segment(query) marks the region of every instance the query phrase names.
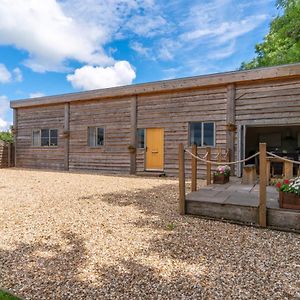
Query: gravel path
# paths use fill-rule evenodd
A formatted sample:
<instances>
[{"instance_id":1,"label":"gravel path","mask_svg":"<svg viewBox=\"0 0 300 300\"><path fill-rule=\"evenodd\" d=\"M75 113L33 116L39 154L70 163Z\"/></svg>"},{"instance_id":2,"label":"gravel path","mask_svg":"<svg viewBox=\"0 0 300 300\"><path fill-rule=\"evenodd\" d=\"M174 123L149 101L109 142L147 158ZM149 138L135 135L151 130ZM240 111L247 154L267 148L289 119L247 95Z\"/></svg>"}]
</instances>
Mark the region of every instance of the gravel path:
<instances>
[{"instance_id":1,"label":"gravel path","mask_svg":"<svg viewBox=\"0 0 300 300\"><path fill-rule=\"evenodd\" d=\"M300 236L296 234L251 228L185 216L179 216L177 212L177 181L166 179L106 176L97 175L5 169L0 172L0 285L28 299L217 299L300 299Z\"/></svg>"}]
</instances>

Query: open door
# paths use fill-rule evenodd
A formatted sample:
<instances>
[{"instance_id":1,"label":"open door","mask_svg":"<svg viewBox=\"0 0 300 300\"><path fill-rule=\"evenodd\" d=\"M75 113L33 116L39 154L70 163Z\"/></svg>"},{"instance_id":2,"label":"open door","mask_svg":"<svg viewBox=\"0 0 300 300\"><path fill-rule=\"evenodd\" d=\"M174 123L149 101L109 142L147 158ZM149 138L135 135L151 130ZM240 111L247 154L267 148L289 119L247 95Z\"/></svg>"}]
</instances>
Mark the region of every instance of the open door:
<instances>
[{"instance_id":1,"label":"open door","mask_svg":"<svg viewBox=\"0 0 300 300\"><path fill-rule=\"evenodd\" d=\"M153 171L163 171L164 167L164 130L161 128L148 128L150 129L146 129L146 170Z\"/></svg>"}]
</instances>

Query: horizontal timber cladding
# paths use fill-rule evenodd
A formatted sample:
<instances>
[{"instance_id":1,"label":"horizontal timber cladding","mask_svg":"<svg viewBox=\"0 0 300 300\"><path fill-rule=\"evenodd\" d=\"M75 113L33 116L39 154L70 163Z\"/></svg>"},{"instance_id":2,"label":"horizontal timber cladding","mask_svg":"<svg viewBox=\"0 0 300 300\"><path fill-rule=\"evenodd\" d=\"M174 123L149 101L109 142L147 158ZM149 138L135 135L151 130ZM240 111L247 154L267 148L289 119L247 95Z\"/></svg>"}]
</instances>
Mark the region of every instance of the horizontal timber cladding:
<instances>
[{"instance_id":1,"label":"horizontal timber cladding","mask_svg":"<svg viewBox=\"0 0 300 300\"><path fill-rule=\"evenodd\" d=\"M289 80L283 80L244 85L238 85L236 88L236 121L237 125L241 124L252 125L262 125L299 124L300 122L300 79L291 79Z\"/></svg>"},{"instance_id":2,"label":"horizontal timber cladding","mask_svg":"<svg viewBox=\"0 0 300 300\"><path fill-rule=\"evenodd\" d=\"M8 162L9 158L8 160L8 143L5 142L0 140L0 168L4 168L8 167L9 163Z\"/></svg>"},{"instance_id":3,"label":"horizontal timber cladding","mask_svg":"<svg viewBox=\"0 0 300 300\"><path fill-rule=\"evenodd\" d=\"M263 126L274 125L272 126L289 124L293 125L300 124L300 78L296 79L290 79L271 81L267 81L249 84L240 84L236 86L236 125L254 125ZM236 134L236 141L238 140Z\"/></svg>"},{"instance_id":4,"label":"horizontal timber cladding","mask_svg":"<svg viewBox=\"0 0 300 300\"><path fill-rule=\"evenodd\" d=\"M112 172L120 172L129 173L130 169L130 154L127 147L130 143L130 134L131 124L130 120L131 104L132 97L113 100L97 100L81 102L75 102L70 104L70 121L69 168L75 170L96 170ZM104 127L104 146L91 148L88 144L88 128L89 126Z\"/></svg>"},{"instance_id":5,"label":"horizontal timber cladding","mask_svg":"<svg viewBox=\"0 0 300 300\"><path fill-rule=\"evenodd\" d=\"M167 94L151 95L138 96L137 113L137 128L164 128L164 171L168 176L178 176L178 144L182 142L186 148L188 145L189 122L215 122L215 135L216 147L226 147L226 87L203 89L175 92L171 92ZM143 149L138 149L137 154L137 172L144 171L145 161L145 153ZM191 168L191 157L186 153L186 174L190 178ZM205 173L205 163L198 162L198 169L199 176L203 177ZM202 157L205 153L205 148L199 148L199 152ZM217 148L212 149L213 156L217 153Z\"/></svg>"},{"instance_id":6,"label":"horizontal timber cladding","mask_svg":"<svg viewBox=\"0 0 300 300\"><path fill-rule=\"evenodd\" d=\"M18 118L17 127L16 150L16 166L19 167L33 168L60 169L64 169L64 137L63 133L64 121L64 104L59 105L45 106L23 108L17 109L17 120ZM32 146L32 131L35 129L41 129L44 128L58 129L58 146L50 147L36 147Z\"/></svg>"}]
</instances>

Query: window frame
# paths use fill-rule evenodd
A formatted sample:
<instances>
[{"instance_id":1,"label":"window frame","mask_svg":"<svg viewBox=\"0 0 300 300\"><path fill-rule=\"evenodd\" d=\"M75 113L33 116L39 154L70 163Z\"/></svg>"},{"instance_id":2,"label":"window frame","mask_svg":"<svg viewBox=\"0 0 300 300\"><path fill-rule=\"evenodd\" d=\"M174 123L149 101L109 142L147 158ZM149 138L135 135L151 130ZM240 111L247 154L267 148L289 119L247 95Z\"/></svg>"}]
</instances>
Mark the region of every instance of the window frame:
<instances>
[{"instance_id":1,"label":"window frame","mask_svg":"<svg viewBox=\"0 0 300 300\"><path fill-rule=\"evenodd\" d=\"M54 148L58 147L59 135L59 130L56 128L41 128L37 129L33 129L32 132L31 139L31 143L32 147L39 148ZM49 138L48 145L42 145L42 130L48 130L49 132ZM56 130L57 132L57 145L50 145L51 140L51 136L50 131L52 130ZM34 142L34 132L39 132L38 145L35 145Z\"/></svg>"},{"instance_id":2,"label":"window frame","mask_svg":"<svg viewBox=\"0 0 300 300\"><path fill-rule=\"evenodd\" d=\"M192 138L191 137L191 125L197 123L201 123L201 145L197 145L197 147L203 148L208 147L216 147L216 123L213 121L191 121L193 122L189 122L188 129L188 145L190 146L194 145L191 142ZM203 145L204 141L204 124L213 124L213 145Z\"/></svg>"},{"instance_id":3,"label":"window frame","mask_svg":"<svg viewBox=\"0 0 300 300\"><path fill-rule=\"evenodd\" d=\"M87 144L89 148L103 148L105 146L106 142L106 130L105 126L88 126L87 129ZM96 134L94 136L95 146L91 146L90 143L90 137L89 132L90 128L95 128L95 132ZM103 129L103 143L102 145L98 145L97 143L97 139L98 129Z\"/></svg>"},{"instance_id":4,"label":"window frame","mask_svg":"<svg viewBox=\"0 0 300 300\"><path fill-rule=\"evenodd\" d=\"M147 146L146 145L146 132L147 132L146 128L137 128L137 133L136 131L137 137L137 141L136 139L137 145L137 149L143 149L145 150ZM139 130L143 130L144 132L144 147L139 147L139 137L138 132Z\"/></svg>"}]
</instances>

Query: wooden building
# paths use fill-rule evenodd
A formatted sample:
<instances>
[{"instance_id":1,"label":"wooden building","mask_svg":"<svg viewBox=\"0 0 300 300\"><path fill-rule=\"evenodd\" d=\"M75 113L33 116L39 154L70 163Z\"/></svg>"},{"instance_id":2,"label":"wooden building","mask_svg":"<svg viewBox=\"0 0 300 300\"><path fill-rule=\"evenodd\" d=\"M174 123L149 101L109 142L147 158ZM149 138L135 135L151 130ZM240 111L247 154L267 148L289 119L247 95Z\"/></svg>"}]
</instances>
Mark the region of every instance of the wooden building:
<instances>
[{"instance_id":1,"label":"wooden building","mask_svg":"<svg viewBox=\"0 0 300 300\"><path fill-rule=\"evenodd\" d=\"M217 147L230 148L232 159L240 159L256 151L259 142L266 141L272 151L292 153L297 160L300 147L300 64L295 64L245 71L239 71L119 87L69 94L14 101L10 103L14 111L15 151L15 162L17 167L68 170L91 170L137 174L147 171L163 172L171 176L178 174L178 144L183 143L188 147L195 142L199 147L199 153L205 153L205 146L211 146L213 154L217 152ZM204 172L204 166L198 170L200 177Z\"/></svg>"}]
</instances>

